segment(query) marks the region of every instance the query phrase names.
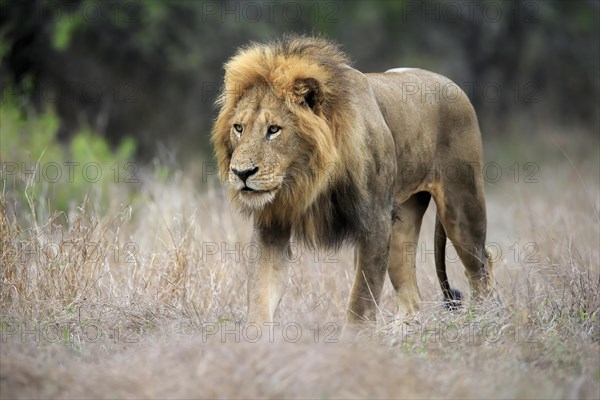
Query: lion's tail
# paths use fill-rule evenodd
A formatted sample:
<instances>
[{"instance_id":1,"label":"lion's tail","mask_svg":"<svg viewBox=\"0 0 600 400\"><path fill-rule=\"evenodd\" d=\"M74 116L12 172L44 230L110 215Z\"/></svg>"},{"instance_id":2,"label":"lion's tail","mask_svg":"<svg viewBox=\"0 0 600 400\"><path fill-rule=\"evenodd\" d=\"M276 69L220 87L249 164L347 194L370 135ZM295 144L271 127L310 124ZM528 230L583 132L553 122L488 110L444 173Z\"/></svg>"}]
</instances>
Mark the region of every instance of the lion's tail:
<instances>
[{"instance_id":1,"label":"lion's tail","mask_svg":"<svg viewBox=\"0 0 600 400\"><path fill-rule=\"evenodd\" d=\"M457 307L462 299L460 291L451 288L448 280L445 261L446 255L446 248L447 234L438 216L436 216L436 221L434 235L434 246L436 271L444 297L445 305L447 308L452 309Z\"/></svg>"}]
</instances>

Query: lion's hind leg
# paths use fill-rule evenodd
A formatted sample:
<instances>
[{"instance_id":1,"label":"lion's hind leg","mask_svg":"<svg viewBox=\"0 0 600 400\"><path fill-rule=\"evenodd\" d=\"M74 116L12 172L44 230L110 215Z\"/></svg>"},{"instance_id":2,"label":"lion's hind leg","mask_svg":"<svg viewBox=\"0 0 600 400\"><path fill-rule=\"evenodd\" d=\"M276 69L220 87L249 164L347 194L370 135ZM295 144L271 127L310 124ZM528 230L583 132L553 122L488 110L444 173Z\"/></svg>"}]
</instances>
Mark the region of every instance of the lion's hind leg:
<instances>
[{"instance_id":1,"label":"lion's hind leg","mask_svg":"<svg viewBox=\"0 0 600 400\"><path fill-rule=\"evenodd\" d=\"M486 214L484 197L482 187L474 180L460 186L449 184L443 188L443 196L434 196L438 210L438 217L440 221L440 230L444 231L452 242L465 268L465 272L470 284L472 299L480 299L489 297L491 293L491 277L489 253L485 247L486 233ZM445 273L440 278L440 271L438 266L438 276L444 289ZM449 293L444 293L446 298ZM441 259L441 255L435 255Z\"/></svg>"},{"instance_id":2,"label":"lion's hind leg","mask_svg":"<svg viewBox=\"0 0 600 400\"><path fill-rule=\"evenodd\" d=\"M388 274L396 292L399 306L399 315L404 316L412 316L420 310L420 296L417 283L416 272L416 255L422 219L432 196L426 192L421 192L414 195L403 203L395 207L396 220L393 226L388 267Z\"/></svg>"}]
</instances>

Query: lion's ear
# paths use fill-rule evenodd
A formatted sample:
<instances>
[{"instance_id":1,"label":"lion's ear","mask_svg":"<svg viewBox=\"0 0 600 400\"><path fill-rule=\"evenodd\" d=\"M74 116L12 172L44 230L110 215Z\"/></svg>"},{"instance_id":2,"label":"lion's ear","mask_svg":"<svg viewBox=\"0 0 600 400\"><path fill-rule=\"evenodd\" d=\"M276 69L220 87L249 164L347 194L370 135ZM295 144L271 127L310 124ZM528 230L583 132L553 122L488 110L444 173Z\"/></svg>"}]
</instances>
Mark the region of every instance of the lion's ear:
<instances>
[{"instance_id":1,"label":"lion's ear","mask_svg":"<svg viewBox=\"0 0 600 400\"><path fill-rule=\"evenodd\" d=\"M315 78L302 78L304 79L299 79L294 82L293 91L294 94L298 99L300 105L309 107L314 113L320 114L323 100L323 92L320 84Z\"/></svg>"}]
</instances>

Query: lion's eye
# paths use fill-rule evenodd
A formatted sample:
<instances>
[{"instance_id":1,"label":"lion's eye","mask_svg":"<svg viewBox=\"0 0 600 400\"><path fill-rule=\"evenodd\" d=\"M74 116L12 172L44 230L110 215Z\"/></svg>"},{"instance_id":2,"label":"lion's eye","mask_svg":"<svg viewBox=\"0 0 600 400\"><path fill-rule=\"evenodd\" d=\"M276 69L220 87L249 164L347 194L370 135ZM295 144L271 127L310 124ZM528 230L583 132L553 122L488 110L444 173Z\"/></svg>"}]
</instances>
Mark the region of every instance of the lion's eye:
<instances>
[{"instance_id":1,"label":"lion's eye","mask_svg":"<svg viewBox=\"0 0 600 400\"><path fill-rule=\"evenodd\" d=\"M243 129L243 126L239 124L234 124L233 126L236 132L238 133L242 133Z\"/></svg>"},{"instance_id":2,"label":"lion's eye","mask_svg":"<svg viewBox=\"0 0 600 400\"><path fill-rule=\"evenodd\" d=\"M278 135L281 131L281 129L280 127L275 125L272 125L268 127L267 132L267 139L272 139Z\"/></svg>"}]
</instances>

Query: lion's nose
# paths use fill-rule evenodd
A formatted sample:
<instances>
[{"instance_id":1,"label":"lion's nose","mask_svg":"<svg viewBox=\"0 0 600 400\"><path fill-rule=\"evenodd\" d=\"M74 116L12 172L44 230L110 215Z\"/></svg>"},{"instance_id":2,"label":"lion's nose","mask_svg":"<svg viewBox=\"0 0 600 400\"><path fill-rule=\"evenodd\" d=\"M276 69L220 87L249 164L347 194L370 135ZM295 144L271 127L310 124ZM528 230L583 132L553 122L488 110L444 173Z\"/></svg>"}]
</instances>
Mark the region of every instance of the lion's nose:
<instances>
[{"instance_id":1,"label":"lion's nose","mask_svg":"<svg viewBox=\"0 0 600 400\"><path fill-rule=\"evenodd\" d=\"M259 169L260 168L256 167L255 168L243 170L238 170L234 168L231 169L234 174L236 175L245 183L247 179L248 178L253 175L257 173Z\"/></svg>"}]
</instances>

